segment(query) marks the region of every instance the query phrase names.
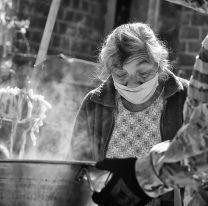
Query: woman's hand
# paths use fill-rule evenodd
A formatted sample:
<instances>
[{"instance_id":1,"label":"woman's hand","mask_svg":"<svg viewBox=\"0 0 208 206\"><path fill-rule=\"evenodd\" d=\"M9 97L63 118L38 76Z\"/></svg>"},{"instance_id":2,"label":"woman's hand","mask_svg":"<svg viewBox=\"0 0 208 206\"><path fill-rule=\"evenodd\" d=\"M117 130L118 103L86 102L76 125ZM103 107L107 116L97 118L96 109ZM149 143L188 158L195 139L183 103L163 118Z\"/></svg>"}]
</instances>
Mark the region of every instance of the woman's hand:
<instances>
[{"instance_id":1,"label":"woman's hand","mask_svg":"<svg viewBox=\"0 0 208 206\"><path fill-rule=\"evenodd\" d=\"M96 164L96 167L101 170L106 170L111 172L112 173L112 177L111 178L105 187L99 192L94 192L92 196L93 201L97 204L104 206L138 206L136 205L142 206L147 204L152 198L145 194L138 183L136 176L135 169L135 165L137 158L126 158L124 159L105 159L101 161Z\"/></svg>"}]
</instances>

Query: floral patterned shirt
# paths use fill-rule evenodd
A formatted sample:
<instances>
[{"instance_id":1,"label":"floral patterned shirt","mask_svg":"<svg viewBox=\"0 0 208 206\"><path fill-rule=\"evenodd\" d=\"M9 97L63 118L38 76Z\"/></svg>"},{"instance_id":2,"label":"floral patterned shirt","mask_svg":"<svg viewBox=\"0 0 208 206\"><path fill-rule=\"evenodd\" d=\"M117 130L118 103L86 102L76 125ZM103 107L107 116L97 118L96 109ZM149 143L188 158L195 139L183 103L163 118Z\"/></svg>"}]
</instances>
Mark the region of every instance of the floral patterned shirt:
<instances>
[{"instance_id":1,"label":"floral patterned shirt","mask_svg":"<svg viewBox=\"0 0 208 206\"><path fill-rule=\"evenodd\" d=\"M139 157L143 156L148 153L153 146L161 141L160 128L160 118L163 107L163 99L161 94L148 108L147 108L142 111L136 112L132 112L126 109L123 104L121 100L120 96L117 92L116 98L117 102L117 110L115 113L115 124L110 141L108 146L107 153L107 157L111 158L114 157L120 158L135 157Z\"/></svg>"}]
</instances>

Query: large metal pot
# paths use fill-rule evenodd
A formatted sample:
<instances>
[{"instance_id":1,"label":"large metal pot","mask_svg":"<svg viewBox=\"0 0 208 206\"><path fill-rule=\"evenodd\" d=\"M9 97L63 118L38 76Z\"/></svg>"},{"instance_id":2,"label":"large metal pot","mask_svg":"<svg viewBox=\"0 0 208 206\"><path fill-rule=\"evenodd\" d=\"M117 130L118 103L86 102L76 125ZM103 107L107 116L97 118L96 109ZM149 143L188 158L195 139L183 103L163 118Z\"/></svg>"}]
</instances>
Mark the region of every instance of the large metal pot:
<instances>
[{"instance_id":1,"label":"large metal pot","mask_svg":"<svg viewBox=\"0 0 208 206\"><path fill-rule=\"evenodd\" d=\"M83 162L61 161L17 160L2 160L0 163L0 205L7 206L95 206L91 199L92 191L94 190L100 190L104 185L108 178L109 173L102 171L96 169L93 162Z\"/></svg>"}]
</instances>

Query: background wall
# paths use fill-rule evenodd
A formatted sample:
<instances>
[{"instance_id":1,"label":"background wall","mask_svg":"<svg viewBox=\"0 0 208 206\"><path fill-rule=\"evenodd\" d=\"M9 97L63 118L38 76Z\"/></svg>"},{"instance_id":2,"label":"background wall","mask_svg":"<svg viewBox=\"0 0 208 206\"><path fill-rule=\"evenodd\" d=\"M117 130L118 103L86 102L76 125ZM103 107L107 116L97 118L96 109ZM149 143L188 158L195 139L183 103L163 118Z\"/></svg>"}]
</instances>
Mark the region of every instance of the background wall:
<instances>
[{"instance_id":1,"label":"background wall","mask_svg":"<svg viewBox=\"0 0 208 206\"><path fill-rule=\"evenodd\" d=\"M181 22L179 34L179 44L178 46L179 50L177 53L179 63L179 67L186 75L188 78L191 74L192 70L195 59L195 57L198 53L202 41L205 37L208 32L208 16L195 11L190 9L182 8L182 11L180 15L180 22Z\"/></svg>"},{"instance_id":2,"label":"background wall","mask_svg":"<svg viewBox=\"0 0 208 206\"><path fill-rule=\"evenodd\" d=\"M92 61L96 61L96 54L97 56L99 46L107 34L104 29L108 27L108 32L123 23L134 21L148 22L148 12L151 8L150 1L136 0L111 0L106 1L100 0L62 0L55 25L49 48L48 55L63 53L68 56L75 57ZM166 41L167 45L171 52L169 57L175 66L174 72L177 74L180 69L180 75L186 78L190 77L191 72L193 65L195 56L197 53L201 42L208 30L208 16L187 8L161 0L158 0L160 5L158 13L157 26L155 31L161 38L161 39ZM27 33L26 34L30 44L32 53L37 54L47 17L51 0L38 1L32 0L19 0L18 18L23 19L30 19L31 23ZM111 15L109 17L109 4L114 11L110 11ZM114 3L116 8L112 8ZM108 25L112 25L110 29Z\"/></svg>"},{"instance_id":3,"label":"background wall","mask_svg":"<svg viewBox=\"0 0 208 206\"><path fill-rule=\"evenodd\" d=\"M95 60L95 54L100 41L103 37L104 27L105 24L104 19L106 11L107 1L99 0L62 0L61 3L49 47L48 55L52 55L62 53L66 55L83 59L87 59L92 61ZM39 1L35 0L19 0L19 5L18 18L23 19L29 19L31 22L30 26L26 35L30 43L33 53L37 54L48 14L51 2L51 0L43 0Z\"/></svg>"}]
</instances>

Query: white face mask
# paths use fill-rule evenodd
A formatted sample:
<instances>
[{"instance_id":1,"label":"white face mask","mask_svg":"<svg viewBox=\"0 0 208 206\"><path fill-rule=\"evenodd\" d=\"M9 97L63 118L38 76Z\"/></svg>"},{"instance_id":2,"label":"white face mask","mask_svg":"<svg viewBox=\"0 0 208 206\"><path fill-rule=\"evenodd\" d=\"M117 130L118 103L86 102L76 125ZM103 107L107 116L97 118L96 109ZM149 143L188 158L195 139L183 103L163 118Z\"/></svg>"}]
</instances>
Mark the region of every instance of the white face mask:
<instances>
[{"instance_id":1,"label":"white face mask","mask_svg":"<svg viewBox=\"0 0 208 206\"><path fill-rule=\"evenodd\" d=\"M114 85L116 89L122 97L126 99L128 101L134 104L141 104L145 102L150 99L156 90L156 89L158 85L158 73L157 73L154 78L144 83L137 87L133 88L129 88L125 86L118 83L114 80Z\"/></svg>"}]
</instances>

